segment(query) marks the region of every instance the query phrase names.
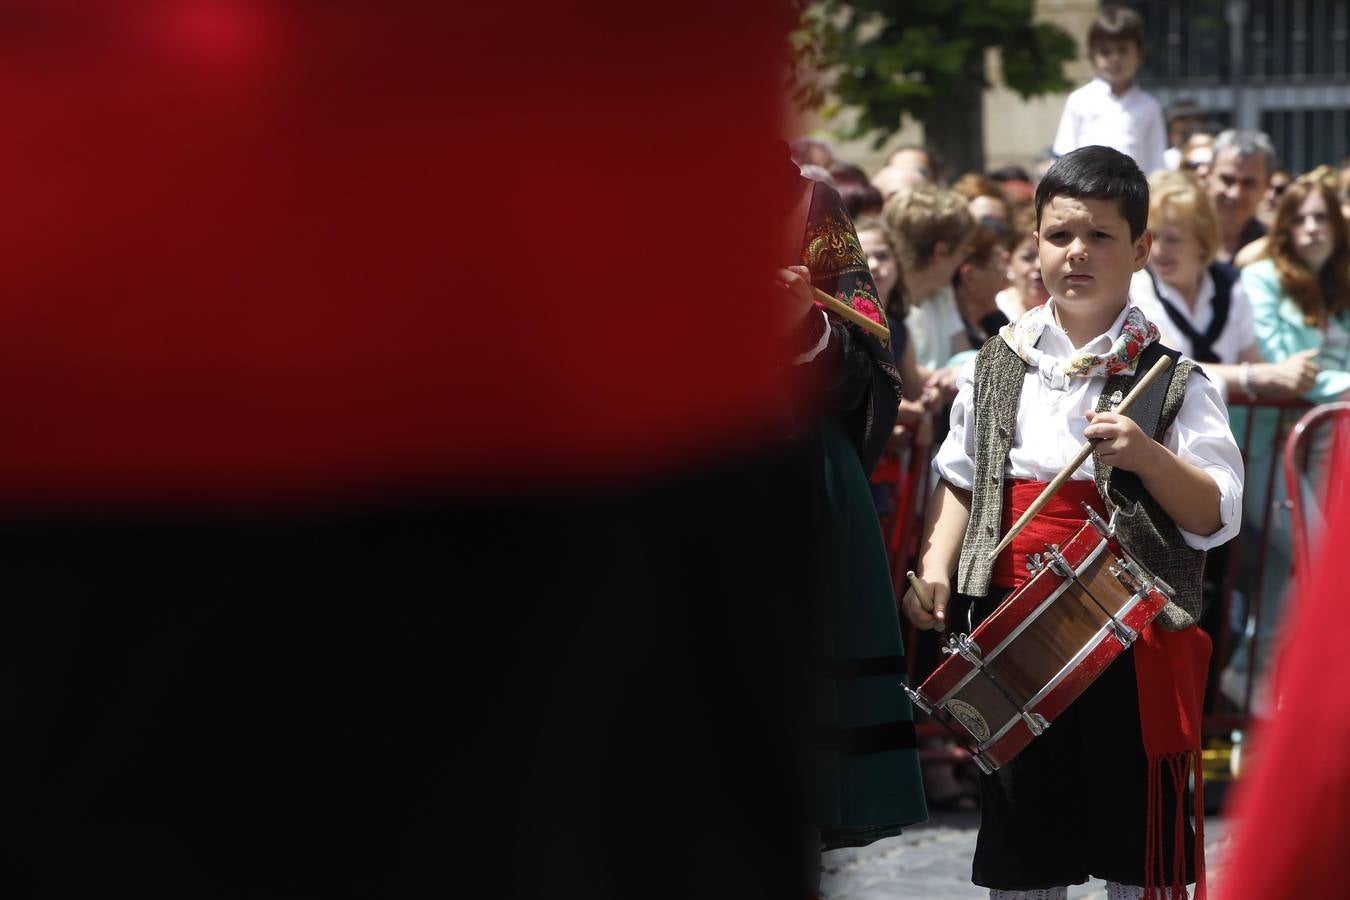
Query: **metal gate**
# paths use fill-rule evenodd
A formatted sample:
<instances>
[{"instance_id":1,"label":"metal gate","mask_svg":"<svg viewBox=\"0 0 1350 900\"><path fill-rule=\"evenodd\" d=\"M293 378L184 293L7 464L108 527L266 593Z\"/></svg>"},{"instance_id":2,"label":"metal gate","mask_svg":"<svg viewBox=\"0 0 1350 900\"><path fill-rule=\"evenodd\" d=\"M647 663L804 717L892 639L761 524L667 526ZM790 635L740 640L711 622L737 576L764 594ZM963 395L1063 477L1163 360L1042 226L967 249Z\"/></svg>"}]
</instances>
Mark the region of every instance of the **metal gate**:
<instances>
[{"instance_id":1,"label":"metal gate","mask_svg":"<svg viewBox=\"0 0 1350 900\"><path fill-rule=\"evenodd\" d=\"M1183 97L1195 100L1218 125L1266 130L1274 142L1283 167L1298 174L1321 164L1339 165L1350 153L1350 0L1135 0L1127 3L1143 16L1150 44L1139 82L1165 106Z\"/></svg>"}]
</instances>

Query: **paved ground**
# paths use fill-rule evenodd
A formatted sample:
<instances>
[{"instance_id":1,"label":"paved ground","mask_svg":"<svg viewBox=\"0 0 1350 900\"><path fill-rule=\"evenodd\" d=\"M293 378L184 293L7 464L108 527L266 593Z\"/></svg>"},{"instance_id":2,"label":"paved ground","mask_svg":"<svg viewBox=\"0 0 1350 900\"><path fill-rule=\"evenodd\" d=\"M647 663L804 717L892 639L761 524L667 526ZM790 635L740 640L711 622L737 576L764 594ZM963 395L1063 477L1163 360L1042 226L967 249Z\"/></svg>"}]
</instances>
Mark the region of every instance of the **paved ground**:
<instances>
[{"instance_id":1,"label":"paved ground","mask_svg":"<svg viewBox=\"0 0 1350 900\"><path fill-rule=\"evenodd\" d=\"M827 900L977 900L988 897L988 891L970 884L970 862L973 855L978 813L936 813L928 823L907 830L904 834L860 849L841 849L824 854L821 896ZM1222 876L1223 855L1229 842L1224 820L1210 816L1205 823L1206 855L1211 893ZM1070 900L1106 900L1105 888L1101 880L1068 889Z\"/></svg>"}]
</instances>

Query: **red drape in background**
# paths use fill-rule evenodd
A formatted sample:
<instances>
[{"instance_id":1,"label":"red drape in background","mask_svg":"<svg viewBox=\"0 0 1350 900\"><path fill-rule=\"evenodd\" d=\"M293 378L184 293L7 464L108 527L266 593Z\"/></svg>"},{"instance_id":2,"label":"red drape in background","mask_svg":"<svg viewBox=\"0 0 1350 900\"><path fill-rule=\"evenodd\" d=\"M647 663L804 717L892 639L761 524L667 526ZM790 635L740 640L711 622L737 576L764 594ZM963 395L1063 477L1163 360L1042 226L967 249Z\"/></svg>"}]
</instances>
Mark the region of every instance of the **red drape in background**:
<instances>
[{"instance_id":1,"label":"red drape in background","mask_svg":"<svg viewBox=\"0 0 1350 900\"><path fill-rule=\"evenodd\" d=\"M1342 479L1338 497L1333 498L1326 533L1330 539L1315 559L1312 595L1299 598L1278 665L1279 710L1251 740L1252 767L1235 801L1236 831L1220 880L1220 896L1225 900L1344 896L1350 887L1350 859L1345 850L1350 834L1350 766L1346 766L1346 749L1350 744L1350 617L1346 609L1347 586L1350 582L1350 555L1339 551L1350 526L1350 492Z\"/></svg>"},{"instance_id":2,"label":"red drape in background","mask_svg":"<svg viewBox=\"0 0 1350 900\"><path fill-rule=\"evenodd\" d=\"M0 144L0 407L5 413L0 506L11 511L159 504L206 507L435 483L491 488L525 480L546 445L549 478L654 472L756 439L774 383L764 317L774 230L765 215L767 141L776 135L789 4L694 2L648 9L632 4L279 3L262 0L0 1L0 104L7 134Z\"/></svg>"}]
</instances>

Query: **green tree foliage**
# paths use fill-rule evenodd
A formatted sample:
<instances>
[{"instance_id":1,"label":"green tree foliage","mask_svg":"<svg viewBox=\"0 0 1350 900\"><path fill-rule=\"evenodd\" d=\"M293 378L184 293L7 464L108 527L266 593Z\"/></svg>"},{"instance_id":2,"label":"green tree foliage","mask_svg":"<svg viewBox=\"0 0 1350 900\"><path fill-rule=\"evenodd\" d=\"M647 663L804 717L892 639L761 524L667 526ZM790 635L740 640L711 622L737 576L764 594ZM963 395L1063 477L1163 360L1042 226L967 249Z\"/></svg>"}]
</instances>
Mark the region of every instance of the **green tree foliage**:
<instances>
[{"instance_id":1,"label":"green tree foliage","mask_svg":"<svg viewBox=\"0 0 1350 900\"><path fill-rule=\"evenodd\" d=\"M796 100L802 108L824 108L828 114L840 107L856 109L857 117L845 135L852 138L871 136L878 147L900 128L905 115L924 123L931 142L935 130L974 137L967 128L952 130L952 119L972 113L961 106L975 102L976 119L980 94L988 84L983 64L986 47L1001 50L1004 83L1024 97L1068 90L1072 85L1063 77L1063 64L1077 56L1073 38L1056 25L1032 22L1033 0L823 0L805 6L792 38L797 60Z\"/></svg>"}]
</instances>

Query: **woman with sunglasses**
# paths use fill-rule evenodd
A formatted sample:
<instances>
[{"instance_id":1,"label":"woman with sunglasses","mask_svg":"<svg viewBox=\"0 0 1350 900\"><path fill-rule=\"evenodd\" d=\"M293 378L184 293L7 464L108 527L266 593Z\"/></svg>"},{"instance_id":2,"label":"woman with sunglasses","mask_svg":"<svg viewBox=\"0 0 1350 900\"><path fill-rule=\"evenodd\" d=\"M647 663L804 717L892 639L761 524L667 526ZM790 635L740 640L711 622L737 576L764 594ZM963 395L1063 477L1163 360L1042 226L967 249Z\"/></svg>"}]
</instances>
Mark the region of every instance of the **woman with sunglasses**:
<instances>
[{"instance_id":1,"label":"woman with sunglasses","mask_svg":"<svg viewBox=\"0 0 1350 900\"><path fill-rule=\"evenodd\" d=\"M1272 224L1277 206L1280 198L1293 179L1291 174L1284 170L1277 170L1271 174L1269 185L1258 208L1258 218L1268 227Z\"/></svg>"},{"instance_id":2,"label":"woman with sunglasses","mask_svg":"<svg viewBox=\"0 0 1350 900\"><path fill-rule=\"evenodd\" d=\"M1271 226L1280 197L1292 181L1292 177L1287 171L1279 170L1272 174L1269 186L1259 205L1256 218L1267 228ZM1242 247L1233 259L1233 265L1240 269L1267 256L1268 236L1262 236Z\"/></svg>"}]
</instances>

